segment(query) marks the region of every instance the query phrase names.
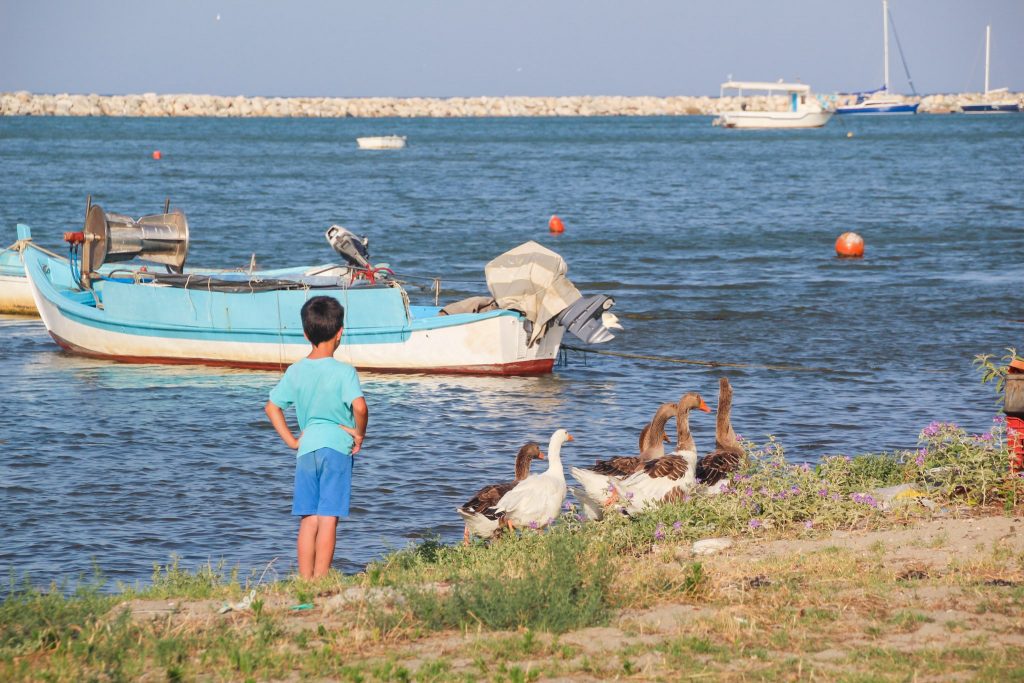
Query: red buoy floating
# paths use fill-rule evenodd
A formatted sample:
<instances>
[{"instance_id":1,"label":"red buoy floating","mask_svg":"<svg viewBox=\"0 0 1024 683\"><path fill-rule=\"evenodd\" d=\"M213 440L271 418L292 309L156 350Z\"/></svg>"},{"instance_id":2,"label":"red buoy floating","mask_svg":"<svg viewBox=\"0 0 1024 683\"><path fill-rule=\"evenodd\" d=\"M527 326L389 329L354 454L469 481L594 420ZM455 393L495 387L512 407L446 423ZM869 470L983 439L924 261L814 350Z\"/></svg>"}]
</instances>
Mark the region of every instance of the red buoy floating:
<instances>
[{"instance_id":1,"label":"red buoy floating","mask_svg":"<svg viewBox=\"0 0 1024 683\"><path fill-rule=\"evenodd\" d=\"M564 232L565 228L563 221L556 215L552 215L549 221L549 229L551 233L559 234Z\"/></svg>"},{"instance_id":2,"label":"red buoy floating","mask_svg":"<svg viewBox=\"0 0 1024 683\"><path fill-rule=\"evenodd\" d=\"M162 154L160 150L156 150L152 152L152 158L155 160L159 160L162 158Z\"/></svg>"},{"instance_id":3,"label":"red buoy floating","mask_svg":"<svg viewBox=\"0 0 1024 683\"><path fill-rule=\"evenodd\" d=\"M838 256L842 258L858 258L863 257L865 248L863 237L853 232L845 232L838 237L835 244L835 249Z\"/></svg>"}]
</instances>

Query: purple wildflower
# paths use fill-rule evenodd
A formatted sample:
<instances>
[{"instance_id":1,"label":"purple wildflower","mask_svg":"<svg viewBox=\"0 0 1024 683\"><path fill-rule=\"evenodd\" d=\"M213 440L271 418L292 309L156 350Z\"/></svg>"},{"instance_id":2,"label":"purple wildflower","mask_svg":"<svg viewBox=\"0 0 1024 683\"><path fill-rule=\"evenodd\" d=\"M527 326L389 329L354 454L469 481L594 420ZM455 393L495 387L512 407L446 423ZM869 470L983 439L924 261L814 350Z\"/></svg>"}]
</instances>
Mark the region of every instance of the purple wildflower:
<instances>
[{"instance_id":1,"label":"purple wildflower","mask_svg":"<svg viewBox=\"0 0 1024 683\"><path fill-rule=\"evenodd\" d=\"M534 530L538 529L538 525L536 521L531 521L528 525L530 529L534 529Z\"/></svg>"},{"instance_id":2,"label":"purple wildflower","mask_svg":"<svg viewBox=\"0 0 1024 683\"><path fill-rule=\"evenodd\" d=\"M673 523L673 530L677 532L681 530L682 526L683 526L681 521L677 521Z\"/></svg>"},{"instance_id":3,"label":"purple wildflower","mask_svg":"<svg viewBox=\"0 0 1024 683\"><path fill-rule=\"evenodd\" d=\"M801 489L797 486L795 485L790 488L789 493L794 496L802 494L801 493Z\"/></svg>"},{"instance_id":4,"label":"purple wildflower","mask_svg":"<svg viewBox=\"0 0 1024 683\"><path fill-rule=\"evenodd\" d=\"M753 490L752 488L748 486L745 491L745 497L749 497L753 495Z\"/></svg>"},{"instance_id":5,"label":"purple wildflower","mask_svg":"<svg viewBox=\"0 0 1024 683\"><path fill-rule=\"evenodd\" d=\"M915 464L919 466L923 466L925 462L927 451L926 449L920 449L917 454L915 460Z\"/></svg>"},{"instance_id":6,"label":"purple wildflower","mask_svg":"<svg viewBox=\"0 0 1024 683\"><path fill-rule=\"evenodd\" d=\"M580 514L576 514L575 516L576 520L580 522L584 522L586 519L584 515Z\"/></svg>"},{"instance_id":7,"label":"purple wildflower","mask_svg":"<svg viewBox=\"0 0 1024 683\"><path fill-rule=\"evenodd\" d=\"M571 511L572 507L571 503L567 500L563 503L562 509L566 511Z\"/></svg>"},{"instance_id":8,"label":"purple wildflower","mask_svg":"<svg viewBox=\"0 0 1024 683\"><path fill-rule=\"evenodd\" d=\"M921 433L923 437L932 437L938 434L943 425L940 422L934 421L927 426L923 429Z\"/></svg>"},{"instance_id":9,"label":"purple wildflower","mask_svg":"<svg viewBox=\"0 0 1024 683\"><path fill-rule=\"evenodd\" d=\"M1005 421L1005 416L1001 415L1002 414L997 414L997 415L993 417L993 423L999 425L1004 424L1006 420Z\"/></svg>"},{"instance_id":10,"label":"purple wildflower","mask_svg":"<svg viewBox=\"0 0 1024 683\"><path fill-rule=\"evenodd\" d=\"M787 498L787 492L785 491L781 491L773 496L773 499L779 500L783 500Z\"/></svg>"},{"instance_id":11,"label":"purple wildflower","mask_svg":"<svg viewBox=\"0 0 1024 683\"><path fill-rule=\"evenodd\" d=\"M810 472L811 470L809 463L803 463L801 466L801 470L805 472Z\"/></svg>"},{"instance_id":12,"label":"purple wildflower","mask_svg":"<svg viewBox=\"0 0 1024 683\"><path fill-rule=\"evenodd\" d=\"M654 538L657 542L665 539L665 533L663 524L659 522L655 530L654 534Z\"/></svg>"},{"instance_id":13,"label":"purple wildflower","mask_svg":"<svg viewBox=\"0 0 1024 683\"><path fill-rule=\"evenodd\" d=\"M977 439L984 442L992 441L994 436L990 433L985 433L977 436Z\"/></svg>"},{"instance_id":14,"label":"purple wildflower","mask_svg":"<svg viewBox=\"0 0 1024 683\"><path fill-rule=\"evenodd\" d=\"M851 494L851 498L855 503L867 505L873 507L877 507L878 503L871 495L863 493L855 493Z\"/></svg>"},{"instance_id":15,"label":"purple wildflower","mask_svg":"<svg viewBox=\"0 0 1024 683\"><path fill-rule=\"evenodd\" d=\"M758 519L752 519L748 521L748 526L752 529L757 529L762 527L762 521Z\"/></svg>"},{"instance_id":16,"label":"purple wildflower","mask_svg":"<svg viewBox=\"0 0 1024 683\"><path fill-rule=\"evenodd\" d=\"M827 498L829 493L827 489L825 488L821 488L823 489L819 489L818 493L819 497Z\"/></svg>"},{"instance_id":17,"label":"purple wildflower","mask_svg":"<svg viewBox=\"0 0 1024 683\"><path fill-rule=\"evenodd\" d=\"M813 521L811 520L806 520L804 523L804 527L809 530L813 528Z\"/></svg>"}]
</instances>

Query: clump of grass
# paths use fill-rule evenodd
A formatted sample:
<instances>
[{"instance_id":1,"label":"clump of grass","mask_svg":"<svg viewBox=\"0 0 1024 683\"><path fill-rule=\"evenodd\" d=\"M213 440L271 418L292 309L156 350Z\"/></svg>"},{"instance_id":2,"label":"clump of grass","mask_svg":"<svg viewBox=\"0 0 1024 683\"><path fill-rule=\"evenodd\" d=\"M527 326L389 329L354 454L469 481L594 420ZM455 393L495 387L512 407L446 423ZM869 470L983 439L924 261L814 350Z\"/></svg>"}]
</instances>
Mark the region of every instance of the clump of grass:
<instances>
[{"instance_id":1,"label":"clump of grass","mask_svg":"<svg viewBox=\"0 0 1024 683\"><path fill-rule=\"evenodd\" d=\"M117 598L100 592L103 584L98 576L91 580L80 582L70 595L58 585L51 585L47 591L34 587L26 580L19 584L13 584L0 606L0 659L40 650L46 650L77 638L86 629L92 628L117 603Z\"/></svg>"},{"instance_id":2,"label":"clump of grass","mask_svg":"<svg viewBox=\"0 0 1024 683\"><path fill-rule=\"evenodd\" d=\"M590 546L584 536L563 531L540 535L529 534L517 539L509 539L501 545L517 547L521 552L508 556L504 562L476 563L464 567L450 591L446 593L415 587L403 588L409 610L419 622L431 629L481 627L492 629L529 628L558 633L577 628L606 623L610 613L609 588L614 570L607 557Z\"/></svg>"},{"instance_id":3,"label":"clump of grass","mask_svg":"<svg viewBox=\"0 0 1024 683\"><path fill-rule=\"evenodd\" d=\"M220 596L230 593L238 593L241 589L238 566L228 570L224 561L197 566L193 572L181 567L179 556L173 555L167 565L154 564L149 587L139 593L144 596L154 598L182 597L201 599Z\"/></svg>"}]
</instances>

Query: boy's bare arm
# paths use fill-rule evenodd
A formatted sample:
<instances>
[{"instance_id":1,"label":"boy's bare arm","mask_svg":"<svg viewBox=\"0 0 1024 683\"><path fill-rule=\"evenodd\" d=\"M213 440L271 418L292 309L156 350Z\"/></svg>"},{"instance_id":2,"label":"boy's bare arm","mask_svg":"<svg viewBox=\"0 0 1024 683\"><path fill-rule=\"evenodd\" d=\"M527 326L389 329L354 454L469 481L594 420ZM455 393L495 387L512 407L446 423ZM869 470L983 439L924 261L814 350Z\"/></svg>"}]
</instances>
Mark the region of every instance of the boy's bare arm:
<instances>
[{"instance_id":1,"label":"boy's bare arm","mask_svg":"<svg viewBox=\"0 0 1024 683\"><path fill-rule=\"evenodd\" d=\"M288 426L282 409L268 400L265 406L265 411L271 423L281 438L290 449L297 449L299 445L298 439L296 439Z\"/></svg>"},{"instance_id":2,"label":"boy's bare arm","mask_svg":"<svg viewBox=\"0 0 1024 683\"><path fill-rule=\"evenodd\" d=\"M366 432L368 421L368 408L364 398L359 396L352 404L353 416L356 427L353 429L341 424L341 428L352 436L354 441L352 451L352 455L357 454L360 450Z\"/></svg>"}]
</instances>

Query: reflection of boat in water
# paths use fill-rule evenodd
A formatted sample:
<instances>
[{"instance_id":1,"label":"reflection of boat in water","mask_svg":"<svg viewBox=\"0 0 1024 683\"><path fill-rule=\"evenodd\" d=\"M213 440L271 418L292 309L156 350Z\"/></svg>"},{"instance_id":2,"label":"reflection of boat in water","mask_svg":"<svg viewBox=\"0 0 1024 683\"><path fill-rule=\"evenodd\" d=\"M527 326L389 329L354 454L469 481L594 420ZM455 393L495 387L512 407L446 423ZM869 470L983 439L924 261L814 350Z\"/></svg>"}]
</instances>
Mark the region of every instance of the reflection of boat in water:
<instances>
[{"instance_id":1,"label":"reflection of boat in water","mask_svg":"<svg viewBox=\"0 0 1024 683\"><path fill-rule=\"evenodd\" d=\"M841 115L888 114L916 114L919 104L904 101L901 96L893 95L889 90L889 13L887 0L883 0L883 49L884 79L882 88L871 92L856 93L857 99L855 103L836 107L836 113Z\"/></svg>"},{"instance_id":2,"label":"reflection of boat in water","mask_svg":"<svg viewBox=\"0 0 1024 683\"><path fill-rule=\"evenodd\" d=\"M407 139L406 136L388 135L390 136L374 136L360 137L356 138L358 148L370 150L391 150L405 148Z\"/></svg>"},{"instance_id":3,"label":"reflection of boat in water","mask_svg":"<svg viewBox=\"0 0 1024 683\"><path fill-rule=\"evenodd\" d=\"M349 263L313 275L255 276L244 273L164 273L131 271L111 276L100 275L101 258L89 254L121 253L133 249L141 259L164 259L181 244L166 230L164 240L144 239L127 229L112 230L100 206L92 206L84 233L68 233L73 244L83 249L80 270L75 257L65 262L32 248L23 252L25 268L37 307L50 335L64 348L83 355L127 361L278 369L309 353L298 311L312 295L335 296L346 308L345 331L337 357L364 370L480 374L535 374L551 372L565 330L590 343L609 341L618 320L607 311L615 302L603 295L584 298L565 276L567 267L561 257L532 241L493 259L485 271L493 299L482 309L411 305L404 287L388 270L371 266L365 240L336 225L327 230L328 240ZM141 229L158 230L155 220Z\"/></svg>"},{"instance_id":4,"label":"reflection of boat in water","mask_svg":"<svg viewBox=\"0 0 1024 683\"><path fill-rule=\"evenodd\" d=\"M713 124L729 128L811 128L824 126L832 116L832 112L825 110L813 94L809 85L798 83L772 82L744 82L731 80L721 85L720 96L725 97L727 91L735 90L741 98L745 91L767 92L767 102L764 109L753 109L748 105L743 105L741 109L721 112ZM783 110L770 108L770 103L775 93L780 93L788 96L787 108Z\"/></svg>"},{"instance_id":5,"label":"reflection of boat in water","mask_svg":"<svg viewBox=\"0 0 1024 683\"><path fill-rule=\"evenodd\" d=\"M1005 98L995 98L994 95L1005 95L1009 91L1006 87L993 90L989 90L991 26L986 27L984 93L981 100L962 100L959 104L961 112L969 114L1016 113L1022 112L1022 104L1019 99Z\"/></svg>"}]
</instances>

